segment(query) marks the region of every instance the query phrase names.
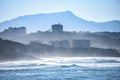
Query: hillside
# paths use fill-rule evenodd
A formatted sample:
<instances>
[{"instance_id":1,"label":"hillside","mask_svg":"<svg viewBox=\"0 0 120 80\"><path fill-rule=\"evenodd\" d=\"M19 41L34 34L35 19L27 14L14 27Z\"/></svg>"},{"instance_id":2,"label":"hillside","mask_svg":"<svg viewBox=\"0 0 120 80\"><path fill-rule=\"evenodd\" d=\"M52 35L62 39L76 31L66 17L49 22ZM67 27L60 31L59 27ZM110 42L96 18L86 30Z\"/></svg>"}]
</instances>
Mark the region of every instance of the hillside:
<instances>
[{"instance_id":1,"label":"hillside","mask_svg":"<svg viewBox=\"0 0 120 80\"><path fill-rule=\"evenodd\" d=\"M91 47L87 48L81 48L83 47L75 48L58 48L46 45L47 44L42 44L34 42L31 42L31 43L27 45L16 42L11 41L7 40L4 40L0 38L0 61L16 60L26 59L30 60L28 59L32 60L30 59L40 59L42 57L53 57L57 56L62 57L120 57L120 52L119 54L116 50L112 49L108 49L94 48Z\"/></svg>"}]
</instances>

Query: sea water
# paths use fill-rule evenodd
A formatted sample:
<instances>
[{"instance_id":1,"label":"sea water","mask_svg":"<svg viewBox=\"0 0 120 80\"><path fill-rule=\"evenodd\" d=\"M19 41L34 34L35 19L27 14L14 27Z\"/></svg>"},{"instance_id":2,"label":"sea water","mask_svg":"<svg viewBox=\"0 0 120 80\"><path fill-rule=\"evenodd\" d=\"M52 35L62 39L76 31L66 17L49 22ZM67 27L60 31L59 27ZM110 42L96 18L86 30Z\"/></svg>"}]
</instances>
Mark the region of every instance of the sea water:
<instances>
[{"instance_id":1,"label":"sea water","mask_svg":"<svg viewBox=\"0 0 120 80\"><path fill-rule=\"evenodd\" d=\"M16 61L2 62L0 64L0 80L120 80L120 58L112 57L103 57L105 58L99 57L71 57L67 58L63 57L56 57L54 58L42 58L39 60L20 61Z\"/></svg>"}]
</instances>

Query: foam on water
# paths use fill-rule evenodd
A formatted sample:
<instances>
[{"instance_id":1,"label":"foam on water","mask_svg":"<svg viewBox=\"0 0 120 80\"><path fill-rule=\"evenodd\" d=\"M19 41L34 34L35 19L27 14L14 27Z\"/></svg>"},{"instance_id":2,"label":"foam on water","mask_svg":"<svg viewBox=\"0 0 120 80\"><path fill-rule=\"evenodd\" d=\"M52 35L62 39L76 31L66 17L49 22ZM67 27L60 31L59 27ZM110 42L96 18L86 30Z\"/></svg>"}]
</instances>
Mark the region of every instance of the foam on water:
<instances>
[{"instance_id":1,"label":"foam on water","mask_svg":"<svg viewBox=\"0 0 120 80\"><path fill-rule=\"evenodd\" d=\"M17 61L1 62L0 65L0 80L120 80L120 75L119 77L120 71L120 58L110 57L112 58L103 57L105 58L95 57L76 57L67 58L63 57L55 57L53 58L41 58L40 60L22 61Z\"/></svg>"},{"instance_id":2,"label":"foam on water","mask_svg":"<svg viewBox=\"0 0 120 80\"><path fill-rule=\"evenodd\" d=\"M17 61L1 62L0 65L0 70L9 70L24 69L28 69L43 68L51 67L60 66L70 66L74 65L86 67L120 67L120 58L112 57L110 58L106 57L102 58L104 57L71 57L67 58L63 57L55 57L53 58L42 58L39 60L23 61Z\"/></svg>"}]
</instances>

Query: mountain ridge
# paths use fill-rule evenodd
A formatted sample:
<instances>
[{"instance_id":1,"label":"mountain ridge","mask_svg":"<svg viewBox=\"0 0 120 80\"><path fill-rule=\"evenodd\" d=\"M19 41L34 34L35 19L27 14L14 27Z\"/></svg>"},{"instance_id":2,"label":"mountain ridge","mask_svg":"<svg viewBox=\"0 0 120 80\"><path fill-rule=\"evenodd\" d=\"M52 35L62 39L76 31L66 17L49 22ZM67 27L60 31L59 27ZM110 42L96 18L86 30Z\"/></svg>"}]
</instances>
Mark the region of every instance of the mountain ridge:
<instances>
[{"instance_id":1,"label":"mountain ridge","mask_svg":"<svg viewBox=\"0 0 120 80\"><path fill-rule=\"evenodd\" d=\"M12 27L16 27L25 26L27 28L28 32L36 32L38 30L46 31L46 30L50 29L51 25L54 24L61 22L59 23L63 24L65 32L66 31L84 31L99 32L105 32L103 31L112 32L120 32L120 21L118 20L109 21L105 22L99 22L89 21L81 18L75 15L70 11L65 11L63 12L47 13L45 13L29 15L20 16L10 20L5 21L0 23L0 30L7 29L5 28Z\"/></svg>"}]
</instances>

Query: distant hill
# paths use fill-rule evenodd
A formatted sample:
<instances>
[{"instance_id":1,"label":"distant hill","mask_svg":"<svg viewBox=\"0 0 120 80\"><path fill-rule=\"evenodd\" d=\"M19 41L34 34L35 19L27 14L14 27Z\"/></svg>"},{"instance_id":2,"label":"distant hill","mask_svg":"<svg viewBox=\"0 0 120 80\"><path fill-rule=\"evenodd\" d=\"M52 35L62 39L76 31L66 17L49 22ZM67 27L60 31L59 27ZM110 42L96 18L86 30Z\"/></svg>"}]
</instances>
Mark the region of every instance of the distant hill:
<instances>
[{"instance_id":1,"label":"distant hill","mask_svg":"<svg viewBox=\"0 0 120 80\"><path fill-rule=\"evenodd\" d=\"M28 32L36 32L38 30L46 31L46 30L50 29L52 24L55 24L60 22L60 23L64 25L64 30L69 31L84 31L99 32L99 31L101 32L105 31L112 32L120 32L120 21L114 20L115 21L102 22L98 22L88 21L80 18L76 16L71 12L70 11L66 11L64 12L48 13L44 14L28 15L22 16L6 21L0 23L0 31L9 27L17 27L24 26L26 27Z\"/></svg>"}]
</instances>

